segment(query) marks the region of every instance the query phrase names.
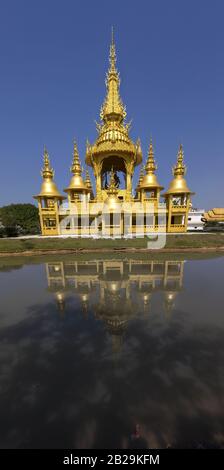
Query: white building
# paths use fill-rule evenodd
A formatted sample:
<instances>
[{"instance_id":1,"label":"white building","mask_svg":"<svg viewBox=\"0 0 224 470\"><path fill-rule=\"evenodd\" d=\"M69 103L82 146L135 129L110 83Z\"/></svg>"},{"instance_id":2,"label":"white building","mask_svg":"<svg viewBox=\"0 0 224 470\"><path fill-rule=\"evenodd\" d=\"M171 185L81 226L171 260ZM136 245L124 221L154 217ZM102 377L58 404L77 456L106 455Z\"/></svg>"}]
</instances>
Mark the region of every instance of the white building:
<instances>
[{"instance_id":1,"label":"white building","mask_svg":"<svg viewBox=\"0 0 224 470\"><path fill-rule=\"evenodd\" d=\"M204 209L191 209L188 214L188 220L187 231L203 231L205 222L204 215Z\"/></svg>"}]
</instances>

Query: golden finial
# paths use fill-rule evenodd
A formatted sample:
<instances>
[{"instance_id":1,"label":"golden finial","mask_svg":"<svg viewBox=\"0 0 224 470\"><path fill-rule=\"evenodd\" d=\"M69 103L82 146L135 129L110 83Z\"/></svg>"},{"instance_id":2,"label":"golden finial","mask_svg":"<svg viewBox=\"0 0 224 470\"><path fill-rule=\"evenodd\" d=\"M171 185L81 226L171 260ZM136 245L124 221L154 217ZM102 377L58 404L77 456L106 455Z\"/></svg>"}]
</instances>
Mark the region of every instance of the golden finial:
<instances>
[{"instance_id":1,"label":"golden finial","mask_svg":"<svg viewBox=\"0 0 224 470\"><path fill-rule=\"evenodd\" d=\"M85 171L86 175L85 180L85 184L88 189L92 190L92 186L89 173L87 168Z\"/></svg>"},{"instance_id":2,"label":"golden finial","mask_svg":"<svg viewBox=\"0 0 224 470\"><path fill-rule=\"evenodd\" d=\"M40 192L37 196L34 196L35 199L39 199L41 197L52 198L58 198L56 199L61 200L65 199L65 197L61 195L53 179L54 177L54 171L50 164L50 161L48 152L46 148L46 146L44 146L44 152L43 157L44 163L43 167L41 171L41 175L43 178L43 180Z\"/></svg>"},{"instance_id":3,"label":"golden finial","mask_svg":"<svg viewBox=\"0 0 224 470\"><path fill-rule=\"evenodd\" d=\"M114 39L114 33L112 29L112 37L111 41L109 58L110 66L106 76L106 80L107 94L103 105L101 108L100 115L101 119L105 122L111 121L121 123L123 122L126 116L126 111L124 106L120 97L119 91L120 81L119 74L116 68L116 51Z\"/></svg>"},{"instance_id":4,"label":"golden finial","mask_svg":"<svg viewBox=\"0 0 224 470\"><path fill-rule=\"evenodd\" d=\"M98 133L100 133L102 126L102 125L95 120L94 123L95 121L96 128Z\"/></svg>"},{"instance_id":5,"label":"golden finial","mask_svg":"<svg viewBox=\"0 0 224 470\"><path fill-rule=\"evenodd\" d=\"M112 24L111 31L111 43L113 46L114 42L114 28Z\"/></svg>"},{"instance_id":6,"label":"golden finial","mask_svg":"<svg viewBox=\"0 0 224 470\"><path fill-rule=\"evenodd\" d=\"M142 164L139 175L138 188L140 186L143 180L144 176L144 167Z\"/></svg>"},{"instance_id":7,"label":"golden finial","mask_svg":"<svg viewBox=\"0 0 224 470\"><path fill-rule=\"evenodd\" d=\"M150 139L150 143L148 153L148 157L145 168L147 174L148 173L154 173L157 169L157 167L155 163L154 154L152 139L151 137Z\"/></svg>"},{"instance_id":8,"label":"golden finial","mask_svg":"<svg viewBox=\"0 0 224 470\"><path fill-rule=\"evenodd\" d=\"M177 157L177 162L175 166L173 168L173 175L176 176L181 175L179 176L184 176L186 172L186 166L184 163L184 155L183 148L182 144L180 144Z\"/></svg>"},{"instance_id":9,"label":"golden finial","mask_svg":"<svg viewBox=\"0 0 224 470\"><path fill-rule=\"evenodd\" d=\"M86 151L88 154L91 150L91 146L88 138L87 137L86 144Z\"/></svg>"},{"instance_id":10,"label":"golden finial","mask_svg":"<svg viewBox=\"0 0 224 470\"><path fill-rule=\"evenodd\" d=\"M135 146L137 155L138 153L139 155L142 151L141 150L141 142L139 137L138 136Z\"/></svg>"},{"instance_id":11,"label":"golden finial","mask_svg":"<svg viewBox=\"0 0 224 470\"><path fill-rule=\"evenodd\" d=\"M114 29L112 25L111 36L110 54L110 60L111 70L115 71L116 69L116 49L114 39Z\"/></svg>"},{"instance_id":12,"label":"golden finial","mask_svg":"<svg viewBox=\"0 0 224 470\"><path fill-rule=\"evenodd\" d=\"M81 167L79 155L76 140L74 140L73 149L73 158L72 165L70 169L70 170L73 175L70 181L70 183L68 187L64 189L65 192L69 192L72 191L73 193L82 192L88 192L85 184L82 177L82 167Z\"/></svg>"},{"instance_id":13,"label":"golden finial","mask_svg":"<svg viewBox=\"0 0 224 470\"><path fill-rule=\"evenodd\" d=\"M75 175L81 175L82 171L80 163L79 155L76 140L74 140L73 154L73 158L72 165L70 169L71 172Z\"/></svg>"},{"instance_id":14,"label":"golden finial","mask_svg":"<svg viewBox=\"0 0 224 470\"><path fill-rule=\"evenodd\" d=\"M148 151L148 156L145 167L146 174L145 174L141 183L141 189L146 189L153 188L153 189L157 188L162 189L162 186L158 183L157 178L155 172L157 170L157 166L155 162L154 156L154 152L153 147L152 138L150 138L149 150Z\"/></svg>"},{"instance_id":15,"label":"golden finial","mask_svg":"<svg viewBox=\"0 0 224 470\"><path fill-rule=\"evenodd\" d=\"M184 163L184 154L182 144L180 144L177 157L177 162L175 166L174 166L172 170L174 177L171 182L168 189L164 195L165 196L169 195L170 194L195 194L190 191L188 187L185 179L184 176L186 172L186 166Z\"/></svg>"},{"instance_id":16,"label":"golden finial","mask_svg":"<svg viewBox=\"0 0 224 470\"><path fill-rule=\"evenodd\" d=\"M41 174L44 179L51 178L49 179L53 179L54 175L54 171L52 167L51 169L49 155L46 146L44 146L44 156L43 154L44 165L41 171Z\"/></svg>"}]
</instances>

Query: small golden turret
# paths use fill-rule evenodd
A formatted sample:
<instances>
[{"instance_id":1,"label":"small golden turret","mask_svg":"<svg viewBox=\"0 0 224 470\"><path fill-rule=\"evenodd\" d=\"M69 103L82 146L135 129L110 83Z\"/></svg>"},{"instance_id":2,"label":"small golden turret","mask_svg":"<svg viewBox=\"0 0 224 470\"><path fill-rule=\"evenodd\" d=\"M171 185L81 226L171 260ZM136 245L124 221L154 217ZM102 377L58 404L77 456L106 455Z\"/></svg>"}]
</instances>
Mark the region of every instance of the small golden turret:
<instances>
[{"instance_id":1,"label":"small golden turret","mask_svg":"<svg viewBox=\"0 0 224 470\"><path fill-rule=\"evenodd\" d=\"M174 166L172 170L174 178L173 179L170 184L169 188L164 195L164 196L170 194L193 194L188 187L186 181L184 177L186 173L186 166L184 163L184 154L182 144L180 144L178 152L177 161L176 165Z\"/></svg>"},{"instance_id":2,"label":"small golden turret","mask_svg":"<svg viewBox=\"0 0 224 470\"><path fill-rule=\"evenodd\" d=\"M94 198L94 195L91 181L89 173L87 169L86 168L85 174L86 172L85 180L85 184L90 193L91 198Z\"/></svg>"},{"instance_id":3,"label":"small golden turret","mask_svg":"<svg viewBox=\"0 0 224 470\"><path fill-rule=\"evenodd\" d=\"M145 168L148 173L150 172L155 173L155 172L157 169L157 165L155 163L154 155L154 151L152 142L152 138L150 138L150 143L149 147L148 156L147 162Z\"/></svg>"},{"instance_id":4,"label":"small golden turret","mask_svg":"<svg viewBox=\"0 0 224 470\"><path fill-rule=\"evenodd\" d=\"M53 179L54 175L54 171L52 167L51 169L49 155L45 146L44 147L44 157L43 155L44 162L44 166L41 171L41 174L44 179L50 178L48 179Z\"/></svg>"},{"instance_id":5,"label":"small golden turret","mask_svg":"<svg viewBox=\"0 0 224 470\"><path fill-rule=\"evenodd\" d=\"M156 188L163 189L163 187L158 183L157 178L155 174L156 169L157 171L157 166L155 163L153 146L152 141L150 138L150 142L148 154L148 158L146 163L145 168L146 173L141 182L141 184L140 188L143 189L152 189Z\"/></svg>"},{"instance_id":6,"label":"small golden turret","mask_svg":"<svg viewBox=\"0 0 224 470\"><path fill-rule=\"evenodd\" d=\"M74 141L73 156L72 166L71 166L70 170L73 175L70 181L70 183L68 187L63 190L66 192L74 192L72 193L78 192L76 193L85 192L83 193L89 192L89 191L86 186L82 177L82 171L79 156L77 145L76 141Z\"/></svg>"},{"instance_id":7,"label":"small golden turret","mask_svg":"<svg viewBox=\"0 0 224 470\"><path fill-rule=\"evenodd\" d=\"M43 182L42 184L40 193L36 196L34 196L35 199L42 198L50 198L65 199L65 197L61 195L54 181L53 182L54 175L54 171L50 164L49 154L48 153L46 147L44 147L44 153L43 157L44 161L44 165L41 171L41 175L43 178Z\"/></svg>"}]
</instances>

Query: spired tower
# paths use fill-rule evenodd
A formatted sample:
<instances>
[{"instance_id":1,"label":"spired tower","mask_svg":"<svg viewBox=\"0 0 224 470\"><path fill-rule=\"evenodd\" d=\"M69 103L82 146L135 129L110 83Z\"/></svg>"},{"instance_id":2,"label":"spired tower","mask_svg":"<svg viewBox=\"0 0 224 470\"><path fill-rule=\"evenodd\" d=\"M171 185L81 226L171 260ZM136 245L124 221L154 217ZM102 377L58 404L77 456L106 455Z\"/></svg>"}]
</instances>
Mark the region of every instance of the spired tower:
<instances>
[{"instance_id":1,"label":"spired tower","mask_svg":"<svg viewBox=\"0 0 224 470\"><path fill-rule=\"evenodd\" d=\"M74 141L73 158L72 165L70 169L70 170L73 175L70 181L70 183L68 187L63 190L68 194L69 209L71 210L74 203L78 203L86 198L87 194L91 192L90 188L88 188L82 177L82 171L79 156L77 145L76 141Z\"/></svg>"},{"instance_id":2,"label":"spired tower","mask_svg":"<svg viewBox=\"0 0 224 470\"><path fill-rule=\"evenodd\" d=\"M53 180L54 176L54 171L50 165L50 161L48 153L45 146L43 160L44 158L44 165L41 174L43 178L43 181L40 192L37 196L33 197L38 200L38 204L40 220L41 228L42 235L59 235L59 208L66 197L61 195L57 188L56 184Z\"/></svg>"},{"instance_id":3,"label":"spired tower","mask_svg":"<svg viewBox=\"0 0 224 470\"><path fill-rule=\"evenodd\" d=\"M120 201L130 201L132 196L132 179L135 167L141 163L142 159L142 154L140 141L133 143L129 136L130 123L125 123L126 113L126 109L122 102L119 91L120 83L119 73L116 68L116 53L114 39L112 30L112 40L110 48L110 66L106 78L106 82L107 94L100 113L101 123L97 125L98 137L92 146L87 140L86 157L86 164L92 167L96 180L96 201L98 202L107 200L108 194L108 180L113 167L114 176L118 192L118 197Z\"/></svg>"},{"instance_id":4,"label":"spired tower","mask_svg":"<svg viewBox=\"0 0 224 470\"><path fill-rule=\"evenodd\" d=\"M174 177L170 184L169 188L163 196L165 198L167 209L167 232L184 232L187 230L188 214L190 208L191 196L196 193L191 192L187 185L186 181L184 177L186 173L186 166L184 163L184 156L182 144L180 144L177 158L177 162L172 171Z\"/></svg>"},{"instance_id":5,"label":"spired tower","mask_svg":"<svg viewBox=\"0 0 224 470\"><path fill-rule=\"evenodd\" d=\"M155 173L157 168L154 157L154 154L152 140L151 138L150 142L148 154L148 158L145 167L145 171L146 173L141 180L139 186L140 197L141 201L147 200L155 201L158 207L160 199L160 195L161 189L165 189L158 183ZM141 179L141 174L140 177Z\"/></svg>"}]
</instances>

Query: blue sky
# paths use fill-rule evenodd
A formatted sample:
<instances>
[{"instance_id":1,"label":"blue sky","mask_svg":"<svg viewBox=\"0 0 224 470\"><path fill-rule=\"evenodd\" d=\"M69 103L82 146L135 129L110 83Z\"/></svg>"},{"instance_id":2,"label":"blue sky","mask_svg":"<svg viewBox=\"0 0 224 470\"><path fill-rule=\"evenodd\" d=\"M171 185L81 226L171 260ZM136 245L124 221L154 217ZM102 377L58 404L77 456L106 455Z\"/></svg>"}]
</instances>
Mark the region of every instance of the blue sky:
<instances>
[{"instance_id":1,"label":"blue sky","mask_svg":"<svg viewBox=\"0 0 224 470\"><path fill-rule=\"evenodd\" d=\"M127 107L128 119L133 119L131 135L134 139L140 137L145 159L150 138L152 134L158 168L158 180L166 188L171 178L171 167L175 162L179 142L183 143L188 170L187 177L188 184L196 193L193 205L207 208L224 206L224 49L224 4L222 0L205 1L179 0L126 0L109 2L98 0L0 0L0 205L13 202L33 202L32 195L37 194L41 183L40 171L44 143L47 146L55 172L55 179L60 190L67 186L70 176L69 170L72 157L73 138L76 137L81 157L84 165L86 137L92 142L96 136L94 120L99 118L99 110L105 95L105 74L108 67L108 57L111 29L114 24L118 60L117 65L121 75L121 96Z\"/></svg>"}]
</instances>

